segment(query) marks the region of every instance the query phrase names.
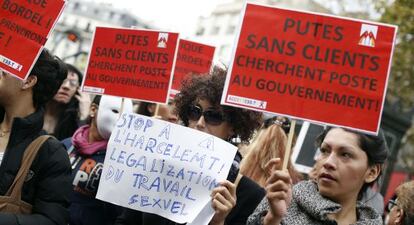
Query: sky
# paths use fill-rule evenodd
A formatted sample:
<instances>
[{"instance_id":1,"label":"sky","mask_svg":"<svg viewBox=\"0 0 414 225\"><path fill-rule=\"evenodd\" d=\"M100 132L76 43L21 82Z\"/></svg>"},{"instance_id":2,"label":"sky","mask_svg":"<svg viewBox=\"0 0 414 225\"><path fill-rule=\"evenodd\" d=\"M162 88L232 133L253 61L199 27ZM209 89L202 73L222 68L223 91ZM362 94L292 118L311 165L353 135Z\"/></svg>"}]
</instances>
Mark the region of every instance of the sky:
<instances>
[{"instance_id":1,"label":"sky","mask_svg":"<svg viewBox=\"0 0 414 225\"><path fill-rule=\"evenodd\" d=\"M364 11L368 11L370 15L370 17L374 19L378 19L380 15L376 12L375 7L375 2L377 2L377 0L348 0L344 1L340 0L332 1L334 0L313 0L321 4L330 9L335 13L339 12L341 7L339 5L340 3L343 4L343 8L347 11L355 12ZM387 0L391 2L394 0Z\"/></svg>"},{"instance_id":2,"label":"sky","mask_svg":"<svg viewBox=\"0 0 414 225\"><path fill-rule=\"evenodd\" d=\"M195 31L198 19L201 16L207 17L218 5L233 1L235 0L87 0L85 1L99 2L109 4L116 8L122 9L126 9L133 13L142 20L150 22L161 30L179 32L185 36L193 36ZM367 3L363 0L350 0L344 1L338 0L334 1L330 0L314 0L317 2L330 8L335 12L337 12L339 2L341 2L347 10L353 11L357 11L361 10L361 7L367 9L366 7L373 9L373 5Z\"/></svg>"},{"instance_id":3,"label":"sky","mask_svg":"<svg viewBox=\"0 0 414 225\"><path fill-rule=\"evenodd\" d=\"M201 16L208 16L214 10L217 5L231 1L229 0L90 0L88 1L100 2L110 4L119 9L127 9L143 20L150 22L161 29L169 29L166 31L172 31L179 32L185 36L191 36L195 31L198 19Z\"/></svg>"}]
</instances>

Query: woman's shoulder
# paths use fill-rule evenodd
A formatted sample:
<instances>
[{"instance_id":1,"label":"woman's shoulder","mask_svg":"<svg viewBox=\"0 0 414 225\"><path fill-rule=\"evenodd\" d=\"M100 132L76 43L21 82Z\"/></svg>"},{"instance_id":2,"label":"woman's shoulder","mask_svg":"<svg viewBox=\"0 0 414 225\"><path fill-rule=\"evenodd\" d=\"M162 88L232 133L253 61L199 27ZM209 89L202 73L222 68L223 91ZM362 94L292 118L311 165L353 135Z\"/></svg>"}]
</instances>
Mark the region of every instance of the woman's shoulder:
<instances>
[{"instance_id":1,"label":"woman's shoulder","mask_svg":"<svg viewBox=\"0 0 414 225\"><path fill-rule=\"evenodd\" d=\"M327 217L325 216L329 213L333 213L340 210L341 206L338 204L330 200L323 197L319 192L316 183L312 181L302 181L293 186L292 197L293 197L291 206L289 207L289 211L288 215L291 214L285 219L288 221L295 221L294 217L300 217L304 221L312 221L314 224L318 221L326 221Z\"/></svg>"},{"instance_id":2,"label":"woman's shoulder","mask_svg":"<svg viewBox=\"0 0 414 225\"><path fill-rule=\"evenodd\" d=\"M50 137L41 145L39 153L41 155L52 156L60 158L63 157L63 158L67 158L66 150L64 145L58 140L54 137Z\"/></svg>"},{"instance_id":3,"label":"woman's shoulder","mask_svg":"<svg viewBox=\"0 0 414 225\"><path fill-rule=\"evenodd\" d=\"M61 173L67 174L70 169L70 164L68 155L66 150L63 144L54 137L50 137L42 144L36 157L32 164L33 168L37 168L42 170L46 174L56 173L57 170Z\"/></svg>"}]
</instances>

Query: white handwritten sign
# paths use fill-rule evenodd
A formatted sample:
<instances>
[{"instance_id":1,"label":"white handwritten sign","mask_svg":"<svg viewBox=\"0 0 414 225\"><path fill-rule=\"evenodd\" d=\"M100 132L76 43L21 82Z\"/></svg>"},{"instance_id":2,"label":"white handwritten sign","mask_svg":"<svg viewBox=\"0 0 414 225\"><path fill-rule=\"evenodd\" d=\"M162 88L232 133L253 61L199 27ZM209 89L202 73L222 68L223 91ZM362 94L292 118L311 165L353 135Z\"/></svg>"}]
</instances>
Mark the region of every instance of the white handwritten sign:
<instances>
[{"instance_id":1,"label":"white handwritten sign","mask_svg":"<svg viewBox=\"0 0 414 225\"><path fill-rule=\"evenodd\" d=\"M124 113L119 119L109 141L97 198L112 203L137 210L157 214L179 223L191 222L211 200L210 194L213 188L217 187L220 181L226 179L236 152L236 147L216 137L196 130L137 114L130 114Z\"/></svg>"}]
</instances>

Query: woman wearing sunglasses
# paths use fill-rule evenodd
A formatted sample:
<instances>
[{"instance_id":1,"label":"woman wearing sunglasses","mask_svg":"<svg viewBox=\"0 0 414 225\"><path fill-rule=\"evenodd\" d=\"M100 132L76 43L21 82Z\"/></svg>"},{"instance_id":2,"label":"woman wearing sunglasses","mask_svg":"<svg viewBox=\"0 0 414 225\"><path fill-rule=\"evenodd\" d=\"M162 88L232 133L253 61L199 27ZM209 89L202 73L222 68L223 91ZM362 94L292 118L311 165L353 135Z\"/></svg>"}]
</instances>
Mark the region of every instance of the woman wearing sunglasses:
<instances>
[{"instance_id":1,"label":"woman wearing sunglasses","mask_svg":"<svg viewBox=\"0 0 414 225\"><path fill-rule=\"evenodd\" d=\"M226 74L226 70L215 67L210 76L198 76L183 85L183 88L180 93L175 99L177 112L184 125L197 130L205 132L225 140L230 141L234 138L238 138L243 142L247 142L251 137L254 130L260 126L262 116L261 113L243 109L220 105ZM253 211L264 195L264 190L254 182L248 178L238 173L238 167L232 167L227 181L217 188L213 190L212 197L212 205L216 212L210 224L224 224L228 225L245 224L247 218ZM241 157L239 153L237 156L236 166L240 161Z\"/></svg>"},{"instance_id":2,"label":"woman wearing sunglasses","mask_svg":"<svg viewBox=\"0 0 414 225\"><path fill-rule=\"evenodd\" d=\"M410 225L414 224L414 181L410 181L402 184L396 189L396 194L395 198L390 199L387 205L386 210L389 212L386 218L385 225Z\"/></svg>"},{"instance_id":3,"label":"woman wearing sunglasses","mask_svg":"<svg viewBox=\"0 0 414 225\"><path fill-rule=\"evenodd\" d=\"M344 225L382 225L382 218L374 209L360 202L363 194L367 188L377 180L381 172L382 165L388 156L383 136L378 137L340 128L328 128L318 137L317 142L321 152L316 162L319 166L315 180L303 181L292 187L292 180L288 172L278 170L281 163L280 159L272 159L268 164L273 165L274 170L266 183L266 196L255 211L249 218L247 224L252 225L288 225L310 224L315 225L333 224Z\"/></svg>"},{"instance_id":4,"label":"woman wearing sunglasses","mask_svg":"<svg viewBox=\"0 0 414 225\"><path fill-rule=\"evenodd\" d=\"M183 84L181 92L174 99L177 113L185 126L208 133L225 140L230 141L234 138L238 138L242 141L248 141L251 137L255 129L259 127L262 117L261 113L243 109L220 105L220 101L225 81L226 71L218 67L214 67L211 73L201 76L195 76ZM227 180L222 182L221 185L214 189L211 194L212 198L212 206L215 211L215 214L209 225L244 225L248 217L253 211L264 196L264 190L258 185L250 179L239 174L238 169L241 158L240 154L237 154L234 161ZM117 224L169 225L174 223L153 214L134 212L131 210L125 210L122 216L118 218Z\"/></svg>"}]
</instances>

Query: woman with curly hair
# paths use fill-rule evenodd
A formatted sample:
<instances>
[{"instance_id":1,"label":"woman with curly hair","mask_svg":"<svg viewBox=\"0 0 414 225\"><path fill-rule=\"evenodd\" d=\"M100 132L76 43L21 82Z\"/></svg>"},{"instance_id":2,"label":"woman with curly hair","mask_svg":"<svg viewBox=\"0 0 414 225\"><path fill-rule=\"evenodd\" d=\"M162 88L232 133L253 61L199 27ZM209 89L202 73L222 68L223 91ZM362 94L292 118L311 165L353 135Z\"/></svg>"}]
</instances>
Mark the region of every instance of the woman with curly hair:
<instances>
[{"instance_id":1,"label":"woman with curly hair","mask_svg":"<svg viewBox=\"0 0 414 225\"><path fill-rule=\"evenodd\" d=\"M230 141L235 138L239 138L242 141L247 142L252 136L254 130L260 126L262 117L261 113L256 112L244 109L220 105L220 101L227 71L218 67L214 67L210 73L202 76L195 76L183 83L181 92L175 97L174 102L176 106L176 111L184 125L197 130L211 134L224 140ZM242 156L238 153L233 162L228 178L212 191L212 206L215 211L215 214L209 224L212 225L238 225L245 224L248 217L253 211L264 196L265 192L261 187L249 178L239 174L239 164ZM119 219L117 224L156 224L161 225L174 223L153 214L143 213L139 215L127 209Z\"/></svg>"},{"instance_id":2,"label":"woman with curly hair","mask_svg":"<svg viewBox=\"0 0 414 225\"><path fill-rule=\"evenodd\" d=\"M183 88L175 100L177 112L184 125L213 135L222 139L230 141L234 138L238 138L243 142L247 142L252 136L254 130L260 126L262 114L260 113L244 109L220 105L220 101L225 80L226 70L215 67L210 76L198 76L183 84ZM260 196L264 196L264 190L260 188L257 184L250 179L238 173L238 168L233 168L230 172L229 178L233 176L235 178L233 183L227 181L225 186L218 187L213 192L213 199L212 206L217 211L210 224L239 224L245 224L248 216L254 209L260 200ZM238 153L236 165L240 162L241 157Z\"/></svg>"},{"instance_id":3,"label":"woman with curly hair","mask_svg":"<svg viewBox=\"0 0 414 225\"><path fill-rule=\"evenodd\" d=\"M202 131L216 136L226 140L236 137L240 138L242 142L246 142L252 137L254 130L258 128L261 124L262 114L254 111L228 106L220 105L226 74L226 70L218 67L214 67L210 75L206 76L195 76L183 83L183 87L180 93L174 99L177 113L185 126L200 130L200 126L197 127L193 122L197 122L203 116L206 127ZM230 133L216 134L215 131L219 130L223 132L228 128ZM209 106L206 108L202 107L202 103ZM212 110L205 111L207 108ZM204 109L204 111L200 111L200 109ZM216 119L213 121L210 119Z\"/></svg>"}]
</instances>

